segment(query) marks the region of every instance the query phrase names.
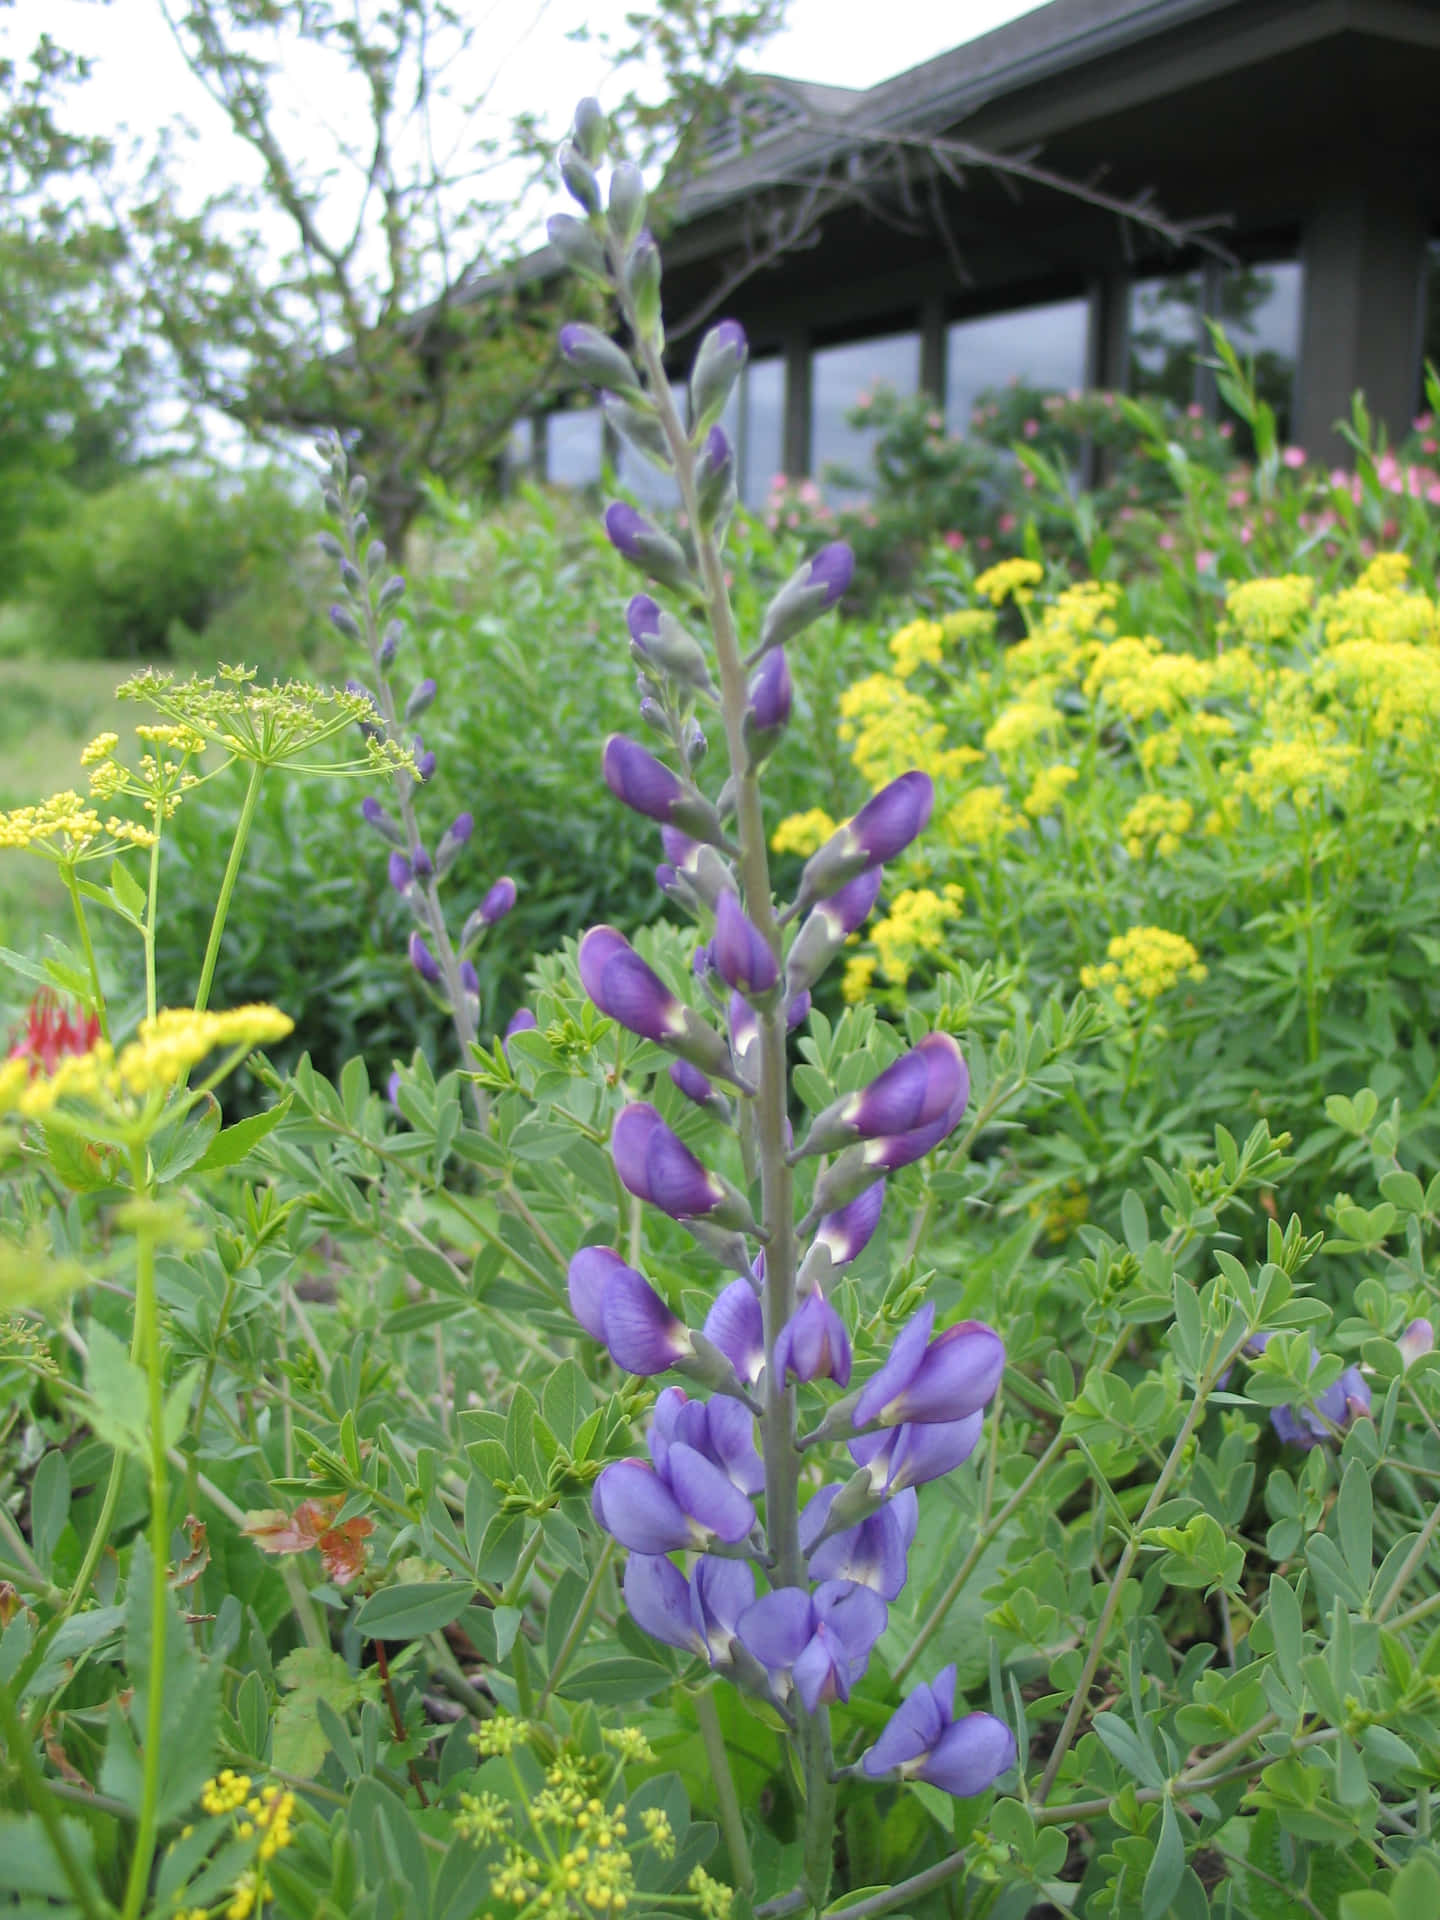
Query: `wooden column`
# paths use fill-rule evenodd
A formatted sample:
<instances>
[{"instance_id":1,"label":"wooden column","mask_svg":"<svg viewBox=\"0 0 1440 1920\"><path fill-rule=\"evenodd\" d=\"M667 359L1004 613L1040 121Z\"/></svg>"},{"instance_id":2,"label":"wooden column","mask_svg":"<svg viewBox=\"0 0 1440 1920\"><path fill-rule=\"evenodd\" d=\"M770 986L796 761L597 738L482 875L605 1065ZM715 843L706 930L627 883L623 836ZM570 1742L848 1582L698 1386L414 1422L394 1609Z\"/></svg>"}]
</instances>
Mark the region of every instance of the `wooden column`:
<instances>
[{"instance_id":1,"label":"wooden column","mask_svg":"<svg viewBox=\"0 0 1440 1920\"><path fill-rule=\"evenodd\" d=\"M783 443L783 470L789 479L806 477L811 471L812 359L810 339L807 332L796 330L787 334L784 341L785 395Z\"/></svg>"}]
</instances>

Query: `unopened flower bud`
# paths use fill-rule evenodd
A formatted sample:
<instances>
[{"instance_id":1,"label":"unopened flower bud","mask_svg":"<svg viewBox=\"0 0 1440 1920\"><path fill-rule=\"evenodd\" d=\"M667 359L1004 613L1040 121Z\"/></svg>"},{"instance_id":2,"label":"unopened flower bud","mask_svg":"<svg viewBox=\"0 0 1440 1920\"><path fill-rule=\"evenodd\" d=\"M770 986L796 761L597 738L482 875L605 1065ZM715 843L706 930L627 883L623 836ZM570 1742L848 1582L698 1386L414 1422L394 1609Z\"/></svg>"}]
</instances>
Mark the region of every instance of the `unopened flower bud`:
<instances>
[{"instance_id":1,"label":"unopened flower bud","mask_svg":"<svg viewBox=\"0 0 1440 1920\"><path fill-rule=\"evenodd\" d=\"M654 732L667 740L670 732L669 722L663 705L648 692L640 701L638 710L641 720Z\"/></svg>"},{"instance_id":2,"label":"unopened flower bud","mask_svg":"<svg viewBox=\"0 0 1440 1920\"><path fill-rule=\"evenodd\" d=\"M517 887L513 879L508 876L503 876L493 884L486 894L477 910L483 923L487 927L495 925L513 909L517 899Z\"/></svg>"},{"instance_id":3,"label":"unopened flower bud","mask_svg":"<svg viewBox=\"0 0 1440 1920\"><path fill-rule=\"evenodd\" d=\"M677 1220L699 1219L736 1232L753 1233L756 1223L745 1197L700 1162L664 1122L652 1104L637 1102L626 1107L615 1121L611 1139L612 1157L622 1184L638 1198Z\"/></svg>"},{"instance_id":4,"label":"unopened flower bud","mask_svg":"<svg viewBox=\"0 0 1440 1920\"><path fill-rule=\"evenodd\" d=\"M479 976L471 960L463 960L459 966L459 977L461 985L466 994L478 1001L480 991Z\"/></svg>"},{"instance_id":5,"label":"unopened flower bud","mask_svg":"<svg viewBox=\"0 0 1440 1920\"><path fill-rule=\"evenodd\" d=\"M597 100L587 96L577 104L572 125L571 138L579 154L592 166L597 165L604 157L608 136L608 125L604 114Z\"/></svg>"},{"instance_id":6,"label":"unopened flower bud","mask_svg":"<svg viewBox=\"0 0 1440 1920\"><path fill-rule=\"evenodd\" d=\"M646 664L654 667L687 691L710 692L713 685L703 649L679 622L666 612L647 594L634 595L627 607L627 622L633 647Z\"/></svg>"},{"instance_id":7,"label":"unopened flower bud","mask_svg":"<svg viewBox=\"0 0 1440 1920\"><path fill-rule=\"evenodd\" d=\"M883 867L877 866L860 875L813 908L803 923L789 952L786 969L787 987L792 994L808 989L821 975L852 934L858 930L873 909L883 881Z\"/></svg>"},{"instance_id":8,"label":"unopened flower bud","mask_svg":"<svg viewBox=\"0 0 1440 1920\"><path fill-rule=\"evenodd\" d=\"M636 328L640 338L651 343L657 351L663 351L664 340L661 322L661 260L658 247L649 232L641 232L633 247L625 269L625 279L633 306Z\"/></svg>"},{"instance_id":9,"label":"unopened flower bud","mask_svg":"<svg viewBox=\"0 0 1440 1920\"><path fill-rule=\"evenodd\" d=\"M622 247L627 247L643 226L646 207L646 192L643 172L631 162L621 161L614 166L611 173L608 199L607 218L610 230Z\"/></svg>"},{"instance_id":10,"label":"unopened flower bud","mask_svg":"<svg viewBox=\"0 0 1440 1920\"><path fill-rule=\"evenodd\" d=\"M801 566L770 603L763 620L760 641L761 651L787 642L836 605L849 588L854 568L853 552L845 542L836 542L825 547Z\"/></svg>"},{"instance_id":11,"label":"unopened flower bud","mask_svg":"<svg viewBox=\"0 0 1440 1920\"><path fill-rule=\"evenodd\" d=\"M381 587L376 597L377 609L382 613L402 598L406 590L406 582L404 576L396 574L389 577Z\"/></svg>"},{"instance_id":12,"label":"unopened flower bud","mask_svg":"<svg viewBox=\"0 0 1440 1920\"><path fill-rule=\"evenodd\" d=\"M417 738L415 749L416 763L418 778L422 784L428 782L433 776L437 767L437 760L434 751L425 750Z\"/></svg>"},{"instance_id":13,"label":"unopened flower bud","mask_svg":"<svg viewBox=\"0 0 1440 1920\"><path fill-rule=\"evenodd\" d=\"M537 1030L538 1026L537 1018L530 1009L522 1007L513 1015L505 1028L501 1043L502 1049L508 1060L508 1042L518 1033Z\"/></svg>"},{"instance_id":14,"label":"unopened flower bud","mask_svg":"<svg viewBox=\"0 0 1440 1920\"><path fill-rule=\"evenodd\" d=\"M439 964L418 931L413 931L410 936L408 952L411 964L426 984L438 987L442 982L443 976Z\"/></svg>"},{"instance_id":15,"label":"unopened flower bud","mask_svg":"<svg viewBox=\"0 0 1440 1920\"><path fill-rule=\"evenodd\" d=\"M459 814L442 836L437 849L435 860L436 871L443 876L452 867L473 831L473 815L467 811Z\"/></svg>"},{"instance_id":16,"label":"unopened flower bud","mask_svg":"<svg viewBox=\"0 0 1440 1920\"><path fill-rule=\"evenodd\" d=\"M698 720L692 715L685 723L682 745L682 749L687 766L693 771L703 760L708 750L708 740Z\"/></svg>"},{"instance_id":17,"label":"unopened flower bud","mask_svg":"<svg viewBox=\"0 0 1440 1920\"><path fill-rule=\"evenodd\" d=\"M670 769L634 741L616 733L607 740L602 763L603 776L612 793L634 811L665 824L674 826L696 839L713 843L722 836L719 817L701 794L683 784Z\"/></svg>"},{"instance_id":18,"label":"unopened flower bud","mask_svg":"<svg viewBox=\"0 0 1440 1920\"><path fill-rule=\"evenodd\" d=\"M927 1127L968 1098L969 1076L961 1051L951 1035L933 1031L863 1088L838 1099L814 1118L803 1146L794 1158L835 1151L853 1142L903 1134Z\"/></svg>"},{"instance_id":19,"label":"unopened flower bud","mask_svg":"<svg viewBox=\"0 0 1440 1920\"><path fill-rule=\"evenodd\" d=\"M558 342L561 353L567 363L590 385L629 397L643 399L638 376L628 355L608 336L595 327L580 323L570 323L560 329Z\"/></svg>"},{"instance_id":20,"label":"unopened flower bud","mask_svg":"<svg viewBox=\"0 0 1440 1920\"><path fill-rule=\"evenodd\" d=\"M882 789L805 864L796 905L802 907L835 894L845 884L867 870L887 862L910 845L927 824L933 808L934 788L929 776L915 769L902 775Z\"/></svg>"},{"instance_id":21,"label":"unopened flower bud","mask_svg":"<svg viewBox=\"0 0 1440 1920\"><path fill-rule=\"evenodd\" d=\"M395 849L390 852L388 862L388 875L391 886L401 895L405 895L413 884L414 872L411 862L400 850Z\"/></svg>"},{"instance_id":22,"label":"unopened flower bud","mask_svg":"<svg viewBox=\"0 0 1440 1920\"><path fill-rule=\"evenodd\" d=\"M751 998L758 998L769 994L779 978L778 963L767 941L745 914L735 894L727 891L719 900L716 911L716 931L710 946L710 959L716 970L731 988Z\"/></svg>"},{"instance_id":23,"label":"unopened flower bud","mask_svg":"<svg viewBox=\"0 0 1440 1920\"><path fill-rule=\"evenodd\" d=\"M722 415L747 357L748 346L743 327L735 320L724 320L709 330L702 340L690 377L692 433L703 434Z\"/></svg>"},{"instance_id":24,"label":"unopened flower bud","mask_svg":"<svg viewBox=\"0 0 1440 1920\"><path fill-rule=\"evenodd\" d=\"M585 991L598 1010L631 1032L667 1049L703 1072L735 1080L726 1042L699 1014L683 1004L614 927L602 926L590 929L579 944L578 968Z\"/></svg>"},{"instance_id":25,"label":"unopened flower bud","mask_svg":"<svg viewBox=\"0 0 1440 1920\"><path fill-rule=\"evenodd\" d=\"M437 690L437 682L432 678L428 677L419 681L412 691L406 703L404 718L406 722L413 722L426 712L433 703Z\"/></svg>"},{"instance_id":26,"label":"unopened flower bud","mask_svg":"<svg viewBox=\"0 0 1440 1920\"><path fill-rule=\"evenodd\" d=\"M365 590L365 581L358 568L347 558L342 558L339 567L340 580L346 591L354 597L362 597Z\"/></svg>"},{"instance_id":27,"label":"unopened flower bud","mask_svg":"<svg viewBox=\"0 0 1440 1920\"><path fill-rule=\"evenodd\" d=\"M327 530L316 534L316 543L327 556L338 561L345 559L345 550L339 539L332 533Z\"/></svg>"},{"instance_id":28,"label":"unopened flower bud","mask_svg":"<svg viewBox=\"0 0 1440 1920\"><path fill-rule=\"evenodd\" d=\"M754 768L762 763L780 742L792 712L793 688L785 650L777 646L765 656L749 682L743 725L743 733L750 766Z\"/></svg>"},{"instance_id":29,"label":"unopened flower bud","mask_svg":"<svg viewBox=\"0 0 1440 1920\"><path fill-rule=\"evenodd\" d=\"M717 424L710 428L702 444L695 471L699 524L704 528L724 526L736 505L736 464L731 443L723 428Z\"/></svg>"},{"instance_id":30,"label":"unopened flower bud","mask_svg":"<svg viewBox=\"0 0 1440 1920\"><path fill-rule=\"evenodd\" d=\"M600 213L602 204L598 181L594 170L571 141L561 144L558 155L558 164L562 179L568 191L588 215Z\"/></svg>"},{"instance_id":31,"label":"unopened flower bud","mask_svg":"<svg viewBox=\"0 0 1440 1920\"><path fill-rule=\"evenodd\" d=\"M605 509L604 524L608 538L622 556L650 578L675 590L688 593L694 590L694 578L683 549L677 541L657 528L632 506L617 502Z\"/></svg>"},{"instance_id":32,"label":"unopened flower bud","mask_svg":"<svg viewBox=\"0 0 1440 1920\"><path fill-rule=\"evenodd\" d=\"M403 826L389 814L382 804L375 798L367 797L361 802L360 811L365 822L391 844L403 848L407 845Z\"/></svg>"},{"instance_id":33,"label":"unopened flower bud","mask_svg":"<svg viewBox=\"0 0 1440 1920\"><path fill-rule=\"evenodd\" d=\"M358 639L360 630L354 617L349 610L337 603L329 607L329 618L336 629L347 638Z\"/></svg>"},{"instance_id":34,"label":"unopened flower bud","mask_svg":"<svg viewBox=\"0 0 1440 1920\"><path fill-rule=\"evenodd\" d=\"M387 549L383 540L377 538L370 543L365 555L365 567L367 576L373 580L385 566L388 556Z\"/></svg>"},{"instance_id":35,"label":"unopened flower bud","mask_svg":"<svg viewBox=\"0 0 1440 1920\"><path fill-rule=\"evenodd\" d=\"M729 863L713 846L701 843L674 827L662 825L661 840L668 862L704 904L713 911L723 893L736 891L736 877Z\"/></svg>"},{"instance_id":36,"label":"unopened flower bud","mask_svg":"<svg viewBox=\"0 0 1440 1920\"><path fill-rule=\"evenodd\" d=\"M434 868L430 856L421 843L414 848L412 856L414 869L416 876L422 879L427 879L433 876Z\"/></svg>"},{"instance_id":37,"label":"unopened flower bud","mask_svg":"<svg viewBox=\"0 0 1440 1920\"><path fill-rule=\"evenodd\" d=\"M603 246L588 224L570 215L558 214L550 217L547 223L547 236L551 246L567 268L584 276L605 283L607 279L607 265Z\"/></svg>"}]
</instances>

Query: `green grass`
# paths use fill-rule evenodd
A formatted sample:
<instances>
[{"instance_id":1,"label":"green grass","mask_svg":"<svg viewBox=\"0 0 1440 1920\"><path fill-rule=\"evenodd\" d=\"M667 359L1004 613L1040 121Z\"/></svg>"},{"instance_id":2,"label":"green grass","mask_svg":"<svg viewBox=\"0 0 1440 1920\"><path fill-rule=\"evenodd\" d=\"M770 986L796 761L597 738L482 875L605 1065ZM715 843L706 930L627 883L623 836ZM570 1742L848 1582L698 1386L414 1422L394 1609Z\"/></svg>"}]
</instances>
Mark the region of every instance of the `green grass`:
<instances>
[{"instance_id":1,"label":"green grass","mask_svg":"<svg viewBox=\"0 0 1440 1920\"><path fill-rule=\"evenodd\" d=\"M86 791L79 755L88 739L109 728L120 732L128 721L115 698L115 687L135 670L135 662L0 659L0 809L11 809L68 788ZM69 910L49 864L22 852L4 851L0 853L0 944L22 952L38 952L47 927L70 937Z\"/></svg>"}]
</instances>

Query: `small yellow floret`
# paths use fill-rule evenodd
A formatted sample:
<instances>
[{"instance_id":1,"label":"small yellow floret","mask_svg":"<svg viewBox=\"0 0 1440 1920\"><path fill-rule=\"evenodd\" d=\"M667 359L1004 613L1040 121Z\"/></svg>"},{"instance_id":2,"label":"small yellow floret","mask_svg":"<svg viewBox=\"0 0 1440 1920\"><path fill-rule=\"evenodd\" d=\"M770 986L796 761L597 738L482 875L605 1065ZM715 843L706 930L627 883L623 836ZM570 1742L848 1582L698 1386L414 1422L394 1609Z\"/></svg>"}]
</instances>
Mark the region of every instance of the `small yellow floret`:
<instances>
[{"instance_id":1,"label":"small yellow floret","mask_svg":"<svg viewBox=\"0 0 1440 1920\"><path fill-rule=\"evenodd\" d=\"M776 827L771 842L772 850L777 853L792 853L808 858L830 839L836 830L836 822L823 809L813 808L807 811L789 816Z\"/></svg>"},{"instance_id":2,"label":"small yellow floret","mask_svg":"<svg viewBox=\"0 0 1440 1920\"><path fill-rule=\"evenodd\" d=\"M1044 579L1044 569L1040 564L1027 558L1012 558L998 563L979 575L974 583L976 592L988 597L997 607L1012 595L1017 603L1027 602L1032 596L1031 590Z\"/></svg>"}]
</instances>

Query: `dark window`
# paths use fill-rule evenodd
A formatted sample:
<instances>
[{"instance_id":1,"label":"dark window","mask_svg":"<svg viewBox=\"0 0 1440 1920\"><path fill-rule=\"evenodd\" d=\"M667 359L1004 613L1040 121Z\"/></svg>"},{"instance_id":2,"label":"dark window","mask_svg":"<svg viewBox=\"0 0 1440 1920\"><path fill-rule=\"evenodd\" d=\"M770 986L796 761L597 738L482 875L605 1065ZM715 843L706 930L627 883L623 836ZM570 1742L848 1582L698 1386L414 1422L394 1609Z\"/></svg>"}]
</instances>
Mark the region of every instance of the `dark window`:
<instances>
[{"instance_id":1,"label":"dark window","mask_svg":"<svg viewBox=\"0 0 1440 1920\"><path fill-rule=\"evenodd\" d=\"M848 424L847 415L865 402L878 385L886 385L902 397L911 397L919 387L920 341L918 332L903 332L816 350L812 360L812 471L823 480L826 498L855 498L867 492L872 481L873 435ZM826 479L826 468L834 469L834 478Z\"/></svg>"},{"instance_id":2,"label":"dark window","mask_svg":"<svg viewBox=\"0 0 1440 1920\"><path fill-rule=\"evenodd\" d=\"M971 431L982 396L1004 388L1023 386L1045 391L1068 391L1082 387L1085 376L1088 312L1086 301L1077 298L954 322L947 330L945 420L949 433L962 436Z\"/></svg>"}]
</instances>

